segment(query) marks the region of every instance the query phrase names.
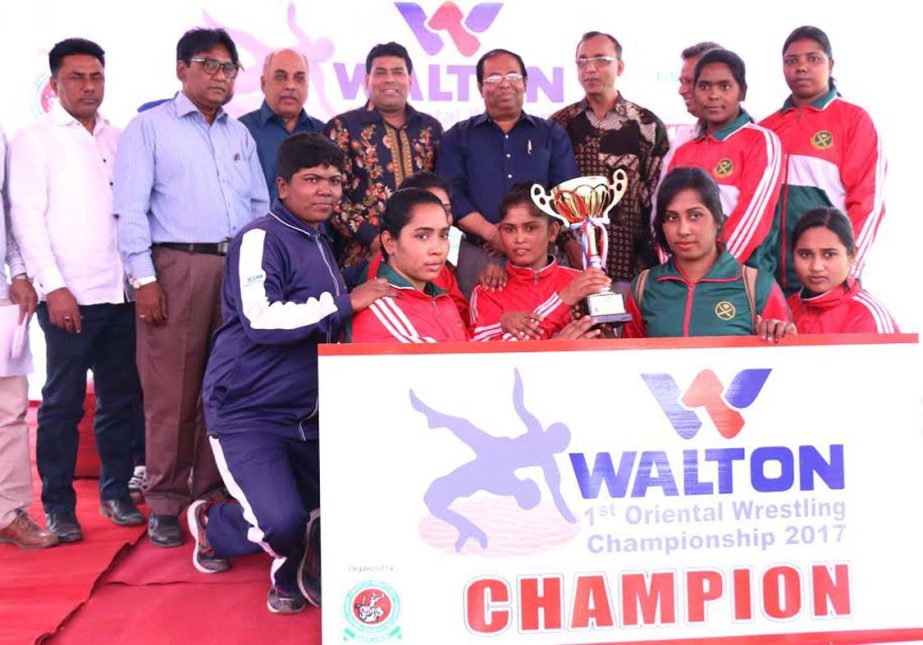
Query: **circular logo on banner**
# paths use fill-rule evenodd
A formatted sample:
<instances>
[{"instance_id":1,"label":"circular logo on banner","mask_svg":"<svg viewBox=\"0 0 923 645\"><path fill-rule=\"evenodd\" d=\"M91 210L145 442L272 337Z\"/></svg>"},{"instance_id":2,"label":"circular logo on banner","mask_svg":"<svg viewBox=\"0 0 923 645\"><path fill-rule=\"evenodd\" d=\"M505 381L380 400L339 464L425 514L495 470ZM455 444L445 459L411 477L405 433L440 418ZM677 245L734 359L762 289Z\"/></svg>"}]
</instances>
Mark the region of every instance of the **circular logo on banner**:
<instances>
[{"instance_id":1,"label":"circular logo on banner","mask_svg":"<svg viewBox=\"0 0 923 645\"><path fill-rule=\"evenodd\" d=\"M721 301L716 304L714 311L716 316L720 319L725 321L729 321L735 318L736 314L736 308L730 301Z\"/></svg>"},{"instance_id":2,"label":"circular logo on banner","mask_svg":"<svg viewBox=\"0 0 923 645\"><path fill-rule=\"evenodd\" d=\"M722 178L730 176L733 172L733 162L728 158L722 158L716 165L714 169L714 175L717 177Z\"/></svg>"},{"instance_id":3,"label":"circular logo on banner","mask_svg":"<svg viewBox=\"0 0 923 645\"><path fill-rule=\"evenodd\" d=\"M812 145L817 149L822 150L827 149L833 146L833 138L831 133L825 130L821 130L814 134L812 138Z\"/></svg>"},{"instance_id":4,"label":"circular logo on banner","mask_svg":"<svg viewBox=\"0 0 923 645\"><path fill-rule=\"evenodd\" d=\"M365 581L355 586L347 593L343 607L344 614L348 626L345 630L344 639L356 639L366 642L379 642L393 638L402 639L401 628L396 624L400 611L400 600L393 588L381 581Z\"/></svg>"}]
</instances>

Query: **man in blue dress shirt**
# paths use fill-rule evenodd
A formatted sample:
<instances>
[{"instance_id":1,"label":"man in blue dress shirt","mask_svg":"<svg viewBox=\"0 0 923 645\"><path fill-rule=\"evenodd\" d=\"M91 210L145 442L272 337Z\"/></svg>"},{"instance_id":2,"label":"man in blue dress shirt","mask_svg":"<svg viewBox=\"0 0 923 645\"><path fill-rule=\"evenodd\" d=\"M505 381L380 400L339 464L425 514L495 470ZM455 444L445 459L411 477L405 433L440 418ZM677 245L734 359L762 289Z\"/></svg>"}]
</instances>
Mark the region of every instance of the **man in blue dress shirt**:
<instances>
[{"instance_id":1,"label":"man in blue dress shirt","mask_svg":"<svg viewBox=\"0 0 923 645\"><path fill-rule=\"evenodd\" d=\"M247 129L221 108L230 100L240 65L236 46L225 30L191 29L177 43L177 74L183 89L175 98L136 116L124 130L115 164L114 209L118 222L119 249L136 297L138 368L144 393L148 482L145 495L150 514L147 533L155 546L178 547L184 540L176 517L191 500L216 492L221 480L206 440L200 400L201 383L214 332L220 324L220 289L228 243L248 222L266 213L269 204L267 189L255 144Z\"/></svg>"},{"instance_id":2,"label":"man in blue dress shirt","mask_svg":"<svg viewBox=\"0 0 923 645\"><path fill-rule=\"evenodd\" d=\"M261 89L264 95L264 101L259 109L242 116L240 120L247 128L255 140L260 163L263 169L271 201L277 197L276 175L277 157L281 143L292 134L304 132L320 132L324 125L321 121L307 114L303 107L308 99L308 60L303 54L292 49L283 49L271 53L265 58L261 80Z\"/></svg>"},{"instance_id":3,"label":"man in blue dress shirt","mask_svg":"<svg viewBox=\"0 0 923 645\"><path fill-rule=\"evenodd\" d=\"M486 107L485 113L458 123L448 130L443 137L435 171L450 184L455 225L465 233L460 246L457 267L458 283L464 294L468 296L487 264L503 262L503 251L498 234L499 205L503 197L514 184L532 180L548 187L578 176L577 164L569 137L560 125L522 111L527 79L527 70L520 56L507 50L495 49L484 54L476 64L476 79Z\"/></svg>"}]
</instances>

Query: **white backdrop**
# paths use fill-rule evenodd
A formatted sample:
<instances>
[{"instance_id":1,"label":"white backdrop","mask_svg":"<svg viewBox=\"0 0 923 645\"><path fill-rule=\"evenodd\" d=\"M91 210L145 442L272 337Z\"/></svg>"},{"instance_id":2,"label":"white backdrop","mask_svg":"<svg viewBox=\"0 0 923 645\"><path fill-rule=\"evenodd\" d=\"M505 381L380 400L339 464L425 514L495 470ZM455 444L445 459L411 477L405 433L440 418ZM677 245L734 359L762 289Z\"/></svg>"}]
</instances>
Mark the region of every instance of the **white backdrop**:
<instances>
[{"instance_id":1,"label":"white backdrop","mask_svg":"<svg viewBox=\"0 0 923 645\"><path fill-rule=\"evenodd\" d=\"M684 123L689 119L676 92L681 49L700 40L712 40L738 52L747 61L750 90L745 106L757 120L776 110L787 94L781 70L781 45L793 27L812 23L826 30L832 40L837 83L846 98L870 110L883 134L890 161L886 216L868 260L864 285L890 308L903 330L918 330L923 319L923 306L910 273L923 231L914 192L917 149L922 145L916 109L920 95L913 45L918 37L908 5L886 0L873 3L781 0L761 8L752 3L722 5L682 2L618 3L576 0L565 3L459 1L458 10L471 21L467 32L477 40L458 45L447 30L429 31L428 37L442 50L430 55L421 40L405 18L408 4L379 0L326 2L267 0L257 3L163 0L157 3L94 1L33 0L29 2L0 4L0 59L6 61L0 123L9 135L40 114L47 101L47 52L57 40L79 35L99 42L107 52L107 97L102 110L115 124L124 126L142 102L171 96L179 88L175 75L175 42L191 26L219 25L231 29L245 66L229 111L238 115L260 105L259 70L264 53L281 46L299 46L313 61L308 112L323 120L362 101L361 83L365 54L374 43L397 40L407 47L415 63L418 93L413 104L449 124L483 109L473 76L473 64L486 49L502 46L521 53L531 70L532 97L526 109L542 116L582 96L572 60L575 44L584 31L596 29L613 33L623 44L626 69L618 84L626 97L654 110L667 124ZM425 21L445 4L442 0L418 0L417 10Z\"/></svg>"}]
</instances>

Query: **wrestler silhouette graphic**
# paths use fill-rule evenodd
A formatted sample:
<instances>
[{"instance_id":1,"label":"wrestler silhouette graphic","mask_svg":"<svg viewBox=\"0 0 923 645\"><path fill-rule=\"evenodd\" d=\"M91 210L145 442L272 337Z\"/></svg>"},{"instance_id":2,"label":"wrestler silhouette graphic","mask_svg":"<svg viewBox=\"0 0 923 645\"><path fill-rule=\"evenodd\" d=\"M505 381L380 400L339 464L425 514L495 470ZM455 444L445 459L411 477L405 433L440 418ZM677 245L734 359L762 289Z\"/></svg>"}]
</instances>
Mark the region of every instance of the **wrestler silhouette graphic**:
<instances>
[{"instance_id":1,"label":"wrestler silhouette graphic","mask_svg":"<svg viewBox=\"0 0 923 645\"><path fill-rule=\"evenodd\" d=\"M469 538L474 538L482 548L487 548L488 538L486 533L465 517L448 508L456 499L468 497L481 490L500 496L512 496L520 508L527 510L536 507L541 500L541 489L532 479L520 479L514 473L519 468L535 466L542 468L545 480L559 514L570 523L575 523L576 519L567 506L560 492L561 475L553 456L567 449L571 436L568 427L561 423L553 423L546 428L524 407L522 378L516 369L512 404L527 430L524 434L514 437L497 437L489 435L466 419L437 412L421 401L411 389L410 394L411 405L426 417L430 428L447 428L475 452L476 458L433 482L424 495L424 502L434 516L447 522L458 530L459 535L455 545L456 551L460 551Z\"/></svg>"}]
</instances>

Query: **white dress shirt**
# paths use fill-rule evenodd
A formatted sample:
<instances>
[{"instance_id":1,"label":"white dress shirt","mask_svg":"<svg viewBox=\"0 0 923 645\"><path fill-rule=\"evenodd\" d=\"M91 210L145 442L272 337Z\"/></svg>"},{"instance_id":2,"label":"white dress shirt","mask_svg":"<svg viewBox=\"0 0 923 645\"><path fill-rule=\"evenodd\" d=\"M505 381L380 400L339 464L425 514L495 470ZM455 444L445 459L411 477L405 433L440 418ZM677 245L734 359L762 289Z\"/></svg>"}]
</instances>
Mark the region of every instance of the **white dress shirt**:
<instances>
[{"instance_id":1,"label":"white dress shirt","mask_svg":"<svg viewBox=\"0 0 923 645\"><path fill-rule=\"evenodd\" d=\"M126 282L117 242L117 223L113 215L112 189L114 160L120 132L98 114L93 134L57 104L51 112L19 132L9 145L9 195L13 228L29 275L34 278L40 297L62 287L68 288L80 305L126 302Z\"/></svg>"},{"instance_id":2,"label":"white dress shirt","mask_svg":"<svg viewBox=\"0 0 923 645\"><path fill-rule=\"evenodd\" d=\"M8 279L27 272L11 230L8 214L8 208L7 187L5 179L6 139L2 128L0 128L0 300L7 300L9 288ZM6 275L6 265L10 270L10 275Z\"/></svg>"}]
</instances>

